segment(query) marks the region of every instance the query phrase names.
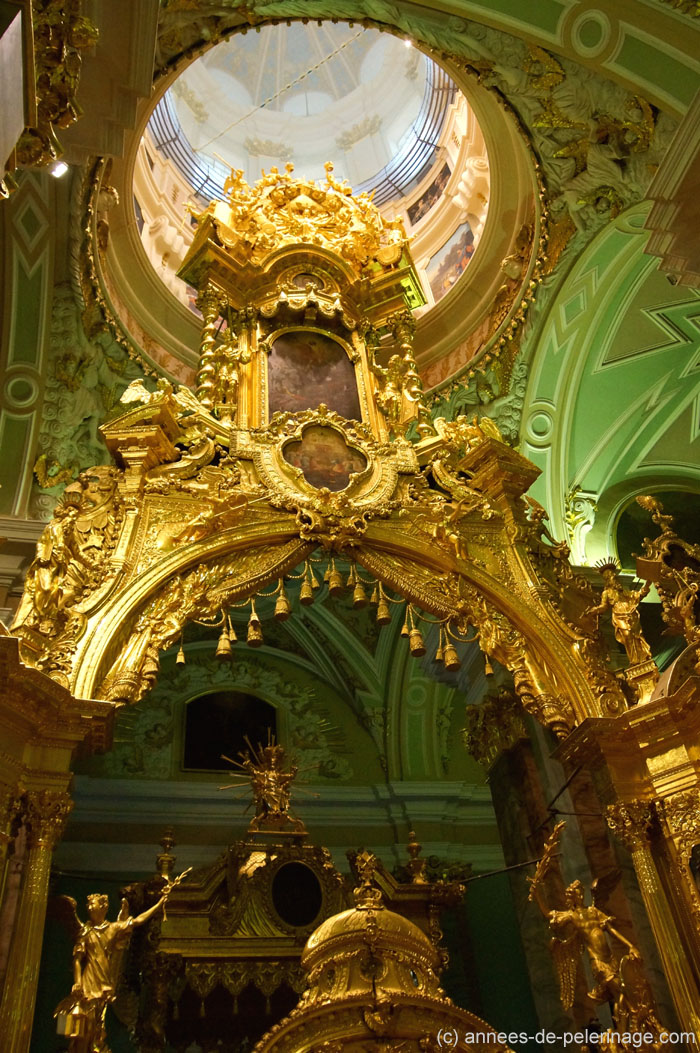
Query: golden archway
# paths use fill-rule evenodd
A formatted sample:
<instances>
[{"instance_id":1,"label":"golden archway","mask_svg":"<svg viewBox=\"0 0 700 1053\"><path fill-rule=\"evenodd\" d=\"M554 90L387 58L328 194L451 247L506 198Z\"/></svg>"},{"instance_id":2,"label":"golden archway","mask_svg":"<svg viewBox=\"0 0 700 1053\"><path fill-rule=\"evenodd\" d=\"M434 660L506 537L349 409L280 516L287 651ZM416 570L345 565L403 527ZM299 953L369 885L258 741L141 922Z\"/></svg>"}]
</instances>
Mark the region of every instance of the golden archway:
<instances>
[{"instance_id":1,"label":"golden archway","mask_svg":"<svg viewBox=\"0 0 700 1053\"><path fill-rule=\"evenodd\" d=\"M197 234L180 273L197 289L203 319L197 393L161 382L154 392L135 381L101 431L117 465L85 471L67 490L40 539L13 627L24 663L53 677L76 708L136 703L158 678L160 651L178 641L188 620L223 620L230 604L253 599L272 581L281 581L316 550L341 557L457 632L473 627L483 652L511 670L521 704L560 739L559 756L599 766L604 754L611 779L609 825L630 839L645 901L684 1022L695 1028L696 940L681 961L675 953L687 914L700 908L688 874L684 810L696 805L698 790L688 711L653 693L659 670L642 646L636 607L643 593L623 589L611 564L602 598L570 566L568 548L551 537L544 509L526 495L538 469L505 444L490 420L429 421L413 354L413 310L423 299L401 222L387 222L365 195L355 198L329 167L322 185L273 170L252 188L232 171L225 201L214 202L199 215ZM608 608L631 664L615 675L608 669L595 615ZM683 880L667 902L654 876L674 869ZM647 730L652 719L665 730L653 742ZM26 926L37 931L32 904L27 901ZM17 942L16 960L29 962L32 956ZM42 882L45 896L48 872L42 855ZM698 590L688 585L688 605Z\"/></svg>"},{"instance_id":2,"label":"golden archway","mask_svg":"<svg viewBox=\"0 0 700 1053\"><path fill-rule=\"evenodd\" d=\"M522 704L561 738L589 716L610 716L626 708L623 687L605 668L594 623L584 613L596 601L592 589L572 572L565 549L547 531L544 509L523 497L538 471L504 443L491 421L429 421L413 356L413 309L424 300L401 221L387 221L365 195L355 198L327 164L325 184L272 170L251 188L237 171L226 182L227 200L212 202L198 217L198 230L180 273L197 289L203 319L197 394L162 383L154 393L135 382L124 394L122 411L101 428L118 468L95 468L69 487L41 541L14 626L26 658L79 696L129 703L141 697L158 675L158 652L176 641L190 618L215 618L229 604L252 596L320 548L351 560L415 605L456 628L475 627L482 650L512 671ZM637 669L628 690L632 700L649 693L656 669Z\"/></svg>"}]
</instances>

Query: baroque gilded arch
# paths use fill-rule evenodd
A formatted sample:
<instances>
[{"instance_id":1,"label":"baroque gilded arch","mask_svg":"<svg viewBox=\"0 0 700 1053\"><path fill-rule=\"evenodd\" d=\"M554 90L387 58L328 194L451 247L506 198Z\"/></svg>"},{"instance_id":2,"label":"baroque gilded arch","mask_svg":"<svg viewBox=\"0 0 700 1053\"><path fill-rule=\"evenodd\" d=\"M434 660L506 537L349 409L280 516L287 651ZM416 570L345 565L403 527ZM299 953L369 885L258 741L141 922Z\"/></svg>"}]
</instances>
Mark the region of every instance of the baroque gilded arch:
<instances>
[{"instance_id":1,"label":"baroque gilded arch","mask_svg":"<svg viewBox=\"0 0 700 1053\"><path fill-rule=\"evenodd\" d=\"M273 170L252 187L232 171L223 201L212 202L198 217L198 230L180 273L197 288L203 319L196 393L161 382L155 392L134 381L122 398L123 407L101 430L119 467L86 471L68 489L40 543L14 626L26 658L81 697L95 697L121 704L137 701L158 677L158 651L176 642L188 620L223 618L227 605L250 598L321 548L358 564L411 603L463 633L474 626L483 652L511 670L523 705L561 738L589 716L611 716L625 707L624 689L605 667L595 623L585 618L595 594L570 568L567 549L550 536L542 507L523 497L538 470L504 443L489 419L430 422L413 353L413 308L424 300L401 221L386 222L371 201L335 179L329 163L324 184ZM632 699L648 695L657 675L653 661L625 685Z\"/></svg>"},{"instance_id":2,"label":"baroque gilded arch","mask_svg":"<svg viewBox=\"0 0 700 1053\"><path fill-rule=\"evenodd\" d=\"M425 514L418 508L414 519L397 515L369 524L361 536L332 546L332 552L356 561L385 585L434 616L477 628L482 650L512 671L524 706L560 736L589 716L611 715L625 705L618 689L593 650L556 607L556 592L538 572L526 544L536 535L523 507L521 552L511 545L504 520L493 529L484 545L486 560L462 558L449 549L453 542L439 543L417 520ZM296 515L262 514L243 528L231 528L218 537L190 544L155 561L144 574L128 580L89 616L87 629L75 645L71 672L51 671L58 678L66 677L75 695L124 702L135 701L157 677L157 652L177 642L188 619L213 617L226 605L249 597L292 570L317 548L312 540L300 537ZM460 524L460 542L466 548L484 525L478 513ZM497 455L495 439L483 441ZM591 673L598 682L592 690Z\"/></svg>"},{"instance_id":3,"label":"baroque gilded arch","mask_svg":"<svg viewBox=\"0 0 700 1053\"><path fill-rule=\"evenodd\" d=\"M222 618L228 605L248 599L289 573L318 549L346 558L413 604L460 632L476 631L483 652L511 670L523 705L561 738L589 716L611 716L625 707L624 689L606 669L594 622L585 620L595 594L570 568L567 549L550 536L542 507L523 497L538 469L506 445L492 421L429 421L414 357L412 309L424 300L401 223L384 219L369 199L336 180L329 163L324 184L273 170L252 187L232 171L223 201L212 202L198 217L197 234L180 272L198 291L203 320L196 394L161 381L155 392L134 381L102 433L118 465L85 472L69 487L42 537L13 628L22 641L22 655L79 696L123 704L137 701L158 678L159 651L178 641L188 620ZM657 670L648 668L626 686L632 699L649 693Z\"/></svg>"}]
</instances>

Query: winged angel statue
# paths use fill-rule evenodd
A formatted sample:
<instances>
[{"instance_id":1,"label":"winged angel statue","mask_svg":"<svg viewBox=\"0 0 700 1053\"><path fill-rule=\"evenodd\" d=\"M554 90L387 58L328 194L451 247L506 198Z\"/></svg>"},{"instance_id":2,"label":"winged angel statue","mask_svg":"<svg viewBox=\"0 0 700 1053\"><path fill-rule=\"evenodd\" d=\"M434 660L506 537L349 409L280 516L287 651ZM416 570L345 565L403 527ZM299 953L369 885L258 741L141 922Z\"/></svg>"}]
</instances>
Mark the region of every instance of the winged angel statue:
<instances>
[{"instance_id":1,"label":"winged angel statue","mask_svg":"<svg viewBox=\"0 0 700 1053\"><path fill-rule=\"evenodd\" d=\"M127 899L122 899L120 912L115 923L107 920L109 901L105 894L92 894L87 897L88 921L83 924L78 917L76 900L67 896L60 897L73 932L73 987L71 993L59 1003L55 1011L58 1032L71 1038L69 1053L110 1053L105 1026L106 1007L115 999L124 954L134 928L144 924L165 905L171 892L189 871L185 872L163 887L159 900L151 907L134 918L130 915Z\"/></svg>"},{"instance_id":2,"label":"winged angel statue","mask_svg":"<svg viewBox=\"0 0 700 1053\"><path fill-rule=\"evenodd\" d=\"M650 1033L654 1039L647 1047L657 1052L667 1047L662 1036L667 1034L657 1018L650 989L644 973L640 952L614 925L615 919L602 909L602 903L619 879L619 872L605 879L596 879L591 885L592 903L586 906L583 884L577 880L568 885L564 893L564 909L551 909L545 899L542 888L547 874L551 870L565 822L560 820L556 825L545 846L534 876L530 879L530 901L534 900L549 923L552 936L550 947L560 984L560 996L564 1009L569 1010L574 1004L577 977L585 956L588 960L594 984L588 992L588 998L597 1005L610 1004L616 1031L602 1035L600 1048L616 1053L638 1048L634 1040L634 1033ZM622 945L623 951L621 956L615 945Z\"/></svg>"}]
</instances>

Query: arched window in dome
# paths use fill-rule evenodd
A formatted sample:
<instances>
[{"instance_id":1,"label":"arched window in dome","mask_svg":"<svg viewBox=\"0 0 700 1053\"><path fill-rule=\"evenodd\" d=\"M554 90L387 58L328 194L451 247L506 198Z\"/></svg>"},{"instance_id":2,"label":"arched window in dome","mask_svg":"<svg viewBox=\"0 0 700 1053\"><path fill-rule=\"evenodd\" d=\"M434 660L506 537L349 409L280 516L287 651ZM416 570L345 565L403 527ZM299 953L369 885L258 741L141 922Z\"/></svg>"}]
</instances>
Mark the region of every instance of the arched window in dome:
<instances>
[{"instance_id":1,"label":"arched window in dome","mask_svg":"<svg viewBox=\"0 0 700 1053\"><path fill-rule=\"evenodd\" d=\"M190 701L186 706L183 759L183 769L193 771L217 771L228 770L230 766L221 759L221 753L237 760L239 752L247 750L249 741L253 746L267 743L270 735L277 735L276 708L257 696L233 690L219 690L204 694Z\"/></svg>"}]
</instances>

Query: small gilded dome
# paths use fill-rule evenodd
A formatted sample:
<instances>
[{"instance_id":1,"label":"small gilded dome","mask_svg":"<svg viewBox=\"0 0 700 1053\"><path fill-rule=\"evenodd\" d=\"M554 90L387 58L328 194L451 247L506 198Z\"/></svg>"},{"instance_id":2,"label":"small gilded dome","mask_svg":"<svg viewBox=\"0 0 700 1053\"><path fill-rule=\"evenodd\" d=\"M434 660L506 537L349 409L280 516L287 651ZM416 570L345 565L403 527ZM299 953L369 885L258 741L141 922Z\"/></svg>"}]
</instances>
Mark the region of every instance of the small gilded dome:
<instances>
[{"instance_id":1,"label":"small gilded dome","mask_svg":"<svg viewBox=\"0 0 700 1053\"><path fill-rule=\"evenodd\" d=\"M430 941L416 925L401 915L386 909L380 902L370 907L358 906L333 916L322 923L308 939L302 958L302 964L310 970L326 957L334 955L341 946L345 949L350 945L365 944L378 944L383 947L393 946L407 955L413 954L435 969L439 967L439 955Z\"/></svg>"}]
</instances>

